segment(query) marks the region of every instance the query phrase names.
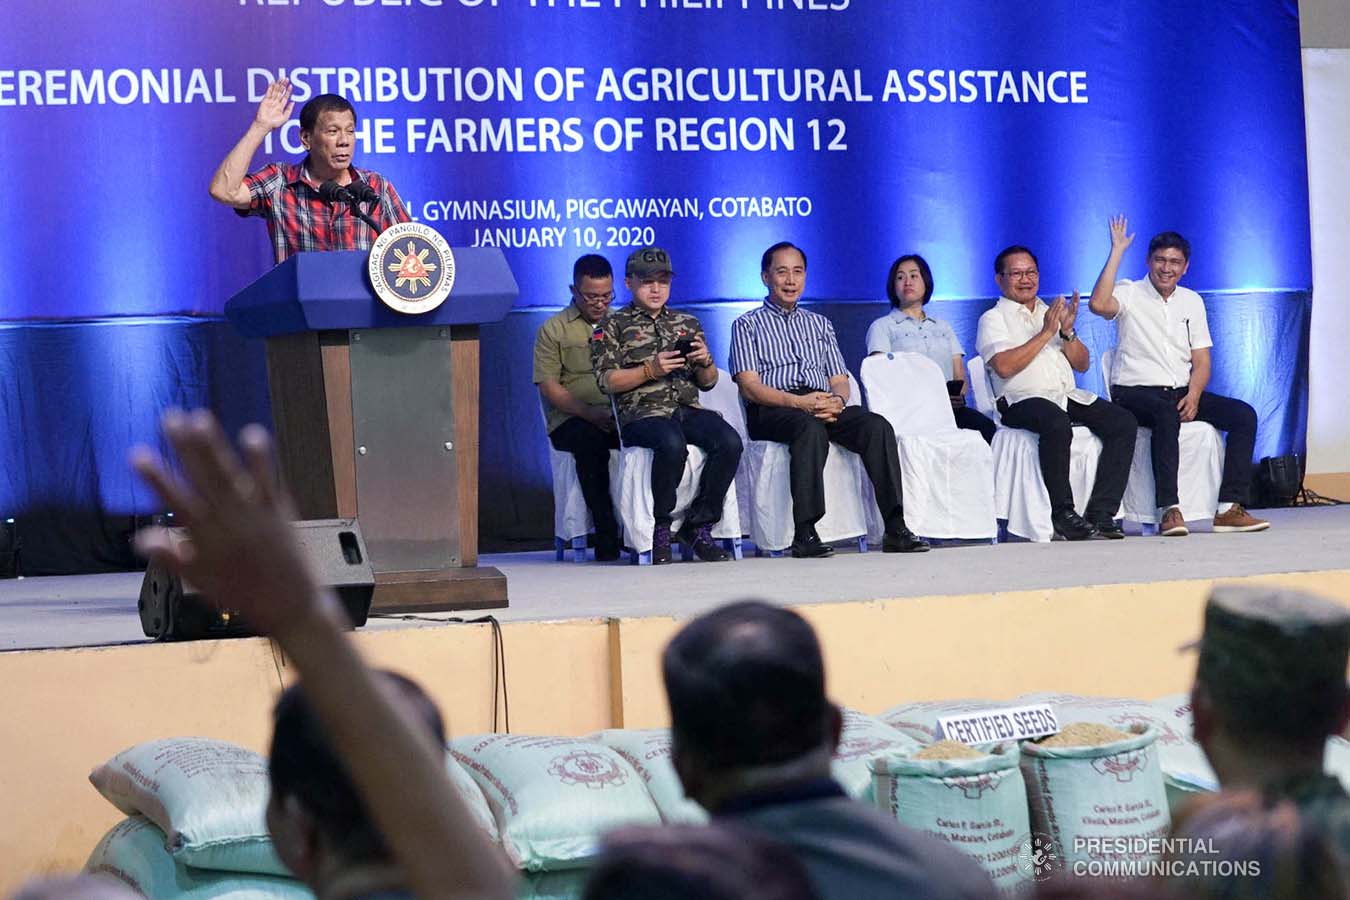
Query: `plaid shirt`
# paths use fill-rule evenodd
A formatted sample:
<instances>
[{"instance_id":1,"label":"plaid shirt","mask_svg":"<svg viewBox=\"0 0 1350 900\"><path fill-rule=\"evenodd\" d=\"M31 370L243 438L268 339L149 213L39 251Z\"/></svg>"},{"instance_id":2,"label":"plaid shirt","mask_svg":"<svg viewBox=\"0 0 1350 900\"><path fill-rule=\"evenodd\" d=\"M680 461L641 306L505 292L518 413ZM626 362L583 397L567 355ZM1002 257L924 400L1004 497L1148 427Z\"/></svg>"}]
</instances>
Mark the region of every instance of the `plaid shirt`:
<instances>
[{"instance_id":1,"label":"plaid shirt","mask_svg":"<svg viewBox=\"0 0 1350 900\"><path fill-rule=\"evenodd\" d=\"M331 205L320 198L317 185L306 178L303 163L299 165L275 162L245 176L243 182L252 193L251 207L236 211L242 216L265 216L277 264L298 252L367 249L373 244L376 235L369 226L355 217L345 203ZM392 184L376 173L351 167L351 178L365 181L379 196L379 201L367 213L382 229L393 224L409 221L410 217Z\"/></svg>"}]
</instances>

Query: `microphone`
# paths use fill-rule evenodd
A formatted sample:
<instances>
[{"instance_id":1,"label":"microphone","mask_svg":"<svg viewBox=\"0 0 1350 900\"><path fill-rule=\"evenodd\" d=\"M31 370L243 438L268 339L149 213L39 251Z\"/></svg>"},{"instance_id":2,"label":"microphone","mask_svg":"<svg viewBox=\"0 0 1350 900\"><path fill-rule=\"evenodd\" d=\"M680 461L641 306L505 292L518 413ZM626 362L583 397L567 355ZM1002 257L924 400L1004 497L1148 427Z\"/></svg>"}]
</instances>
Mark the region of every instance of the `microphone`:
<instances>
[{"instance_id":1,"label":"microphone","mask_svg":"<svg viewBox=\"0 0 1350 900\"><path fill-rule=\"evenodd\" d=\"M358 204L358 197L365 198L367 195L372 198L378 199L378 195L367 185L355 180L348 186L339 185L335 180L328 180L319 185L319 194L322 199L331 204L342 202L347 203L352 213L364 222L378 235L383 229L365 212L361 210ZM355 187L356 193L352 193Z\"/></svg>"},{"instance_id":2,"label":"microphone","mask_svg":"<svg viewBox=\"0 0 1350 900\"><path fill-rule=\"evenodd\" d=\"M321 198L329 203L346 202L350 204L356 204L356 199L348 188L338 184L335 180L329 180L322 183L319 187L319 193Z\"/></svg>"},{"instance_id":3,"label":"microphone","mask_svg":"<svg viewBox=\"0 0 1350 900\"><path fill-rule=\"evenodd\" d=\"M379 201L379 194L365 182L356 178L346 187L356 203L373 204Z\"/></svg>"}]
</instances>

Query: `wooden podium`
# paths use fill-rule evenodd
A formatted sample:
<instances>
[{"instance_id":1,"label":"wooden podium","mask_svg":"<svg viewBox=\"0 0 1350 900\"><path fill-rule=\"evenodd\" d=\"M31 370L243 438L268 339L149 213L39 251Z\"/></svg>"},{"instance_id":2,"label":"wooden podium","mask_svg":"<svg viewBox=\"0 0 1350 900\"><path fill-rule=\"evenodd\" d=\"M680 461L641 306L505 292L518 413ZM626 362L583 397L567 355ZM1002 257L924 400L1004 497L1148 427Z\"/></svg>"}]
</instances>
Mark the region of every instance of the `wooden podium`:
<instances>
[{"instance_id":1,"label":"wooden podium","mask_svg":"<svg viewBox=\"0 0 1350 900\"><path fill-rule=\"evenodd\" d=\"M503 319L518 295L517 284L498 248L454 248L456 278L450 297L433 312L404 316L379 303L368 283L365 251L300 253L285 260L228 301L225 314L244 336L266 339L269 386L280 469L303 519L358 518L376 578L371 611L394 612L496 608L508 606L506 578L497 568L478 566L479 324Z\"/></svg>"}]
</instances>

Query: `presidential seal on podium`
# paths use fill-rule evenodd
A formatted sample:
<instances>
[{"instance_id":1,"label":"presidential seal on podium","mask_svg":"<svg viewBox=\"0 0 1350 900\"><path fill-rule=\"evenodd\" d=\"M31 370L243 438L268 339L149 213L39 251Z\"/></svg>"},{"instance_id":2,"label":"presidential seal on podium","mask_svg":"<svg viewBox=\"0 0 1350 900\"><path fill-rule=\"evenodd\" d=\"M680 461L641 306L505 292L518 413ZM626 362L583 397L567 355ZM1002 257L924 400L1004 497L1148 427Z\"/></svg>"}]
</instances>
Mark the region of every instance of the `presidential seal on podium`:
<instances>
[{"instance_id":1,"label":"presidential seal on podium","mask_svg":"<svg viewBox=\"0 0 1350 900\"><path fill-rule=\"evenodd\" d=\"M444 238L430 226L420 223L406 222L394 225L382 232L372 246L368 258L368 272L371 285L377 297L389 308L404 314L420 314L436 309L447 297L452 290L455 278L455 264L452 250Z\"/></svg>"}]
</instances>

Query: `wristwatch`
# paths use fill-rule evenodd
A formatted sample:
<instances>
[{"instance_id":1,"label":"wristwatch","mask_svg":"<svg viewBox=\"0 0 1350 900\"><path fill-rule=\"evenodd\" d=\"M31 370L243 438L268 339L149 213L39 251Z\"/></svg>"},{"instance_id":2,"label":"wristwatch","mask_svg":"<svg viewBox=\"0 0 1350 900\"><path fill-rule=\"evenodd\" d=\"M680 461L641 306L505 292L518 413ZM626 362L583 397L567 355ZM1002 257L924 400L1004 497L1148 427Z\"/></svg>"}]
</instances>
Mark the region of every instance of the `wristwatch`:
<instances>
[{"instance_id":1,"label":"wristwatch","mask_svg":"<svg viewBox=\"0 0 1350 900\"><path fill-rule=\"evenodd\" d=\"M1075 330L1071 329L1066 333L1060 330L1059 335L1063 341L1068 342L1076 341L1078 337Z\"/></svg>"}]
</instances>

